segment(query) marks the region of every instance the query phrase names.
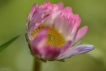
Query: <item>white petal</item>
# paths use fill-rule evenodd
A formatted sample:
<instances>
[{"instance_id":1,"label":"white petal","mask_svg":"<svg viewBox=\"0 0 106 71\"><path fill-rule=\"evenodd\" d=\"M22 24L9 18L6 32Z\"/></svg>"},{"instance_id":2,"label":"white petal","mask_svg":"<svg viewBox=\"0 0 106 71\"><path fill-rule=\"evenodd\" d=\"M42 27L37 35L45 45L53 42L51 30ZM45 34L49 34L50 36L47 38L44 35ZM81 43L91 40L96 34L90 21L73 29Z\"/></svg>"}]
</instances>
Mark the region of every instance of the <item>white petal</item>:
<instances>
[{"instance_id":1,"label":"white petal","mask_svg":"<svg viewBox=\"0 0 106 71\"><path fill-rule=\"evenodd\" d=\"M67 19L63 16L59 15L59 16L55 18L54 23L54 28L60 32L58 33L60 33L66 38L68 36L70 29L70 24L69 24Z\"/></svg>"}]
</instances>

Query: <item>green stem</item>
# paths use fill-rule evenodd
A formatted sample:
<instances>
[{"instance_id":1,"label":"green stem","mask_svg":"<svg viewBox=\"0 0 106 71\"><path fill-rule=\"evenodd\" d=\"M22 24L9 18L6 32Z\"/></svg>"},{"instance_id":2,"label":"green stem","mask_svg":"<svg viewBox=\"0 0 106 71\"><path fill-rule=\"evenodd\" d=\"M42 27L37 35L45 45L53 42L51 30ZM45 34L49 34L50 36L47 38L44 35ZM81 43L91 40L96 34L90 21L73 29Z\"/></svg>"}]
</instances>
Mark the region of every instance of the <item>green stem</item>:
<instances>
[{"instance_id":1,"label":"green stem","mask_svg":"<svg viewBox=\"0 0 106 71\"><path fill-rule=\"evenodd\" d=\"M33 66L33 70L31 71L41 71L41 62L38 60L34 58Z\"/></svg>"}]
</instances>

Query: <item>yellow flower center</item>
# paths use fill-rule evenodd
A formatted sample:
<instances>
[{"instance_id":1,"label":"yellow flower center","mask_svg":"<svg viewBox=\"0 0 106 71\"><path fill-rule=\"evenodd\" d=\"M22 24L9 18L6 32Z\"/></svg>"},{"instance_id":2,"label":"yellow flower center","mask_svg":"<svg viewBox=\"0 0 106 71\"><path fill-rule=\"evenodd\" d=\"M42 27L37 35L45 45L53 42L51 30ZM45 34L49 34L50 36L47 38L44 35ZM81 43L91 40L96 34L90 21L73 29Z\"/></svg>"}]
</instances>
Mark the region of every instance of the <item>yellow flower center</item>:
<instances>
[{"instance_id":1,"label":"yellow flower center","mask_svg":"<svg viewBox=\"0 0 106 71\"><path fill-rule=\"evenodd\" d=\"M34 30L31 34L32 37L36 36L37 33L41 30L46 27L50 29L49 30L47 36L48 38L45 44L46 45L50 45L56 47L62 47L64 45L65 41L64 37L56 30L52 27L48 26L40 26Z\"/></svg>"}]
</instances>

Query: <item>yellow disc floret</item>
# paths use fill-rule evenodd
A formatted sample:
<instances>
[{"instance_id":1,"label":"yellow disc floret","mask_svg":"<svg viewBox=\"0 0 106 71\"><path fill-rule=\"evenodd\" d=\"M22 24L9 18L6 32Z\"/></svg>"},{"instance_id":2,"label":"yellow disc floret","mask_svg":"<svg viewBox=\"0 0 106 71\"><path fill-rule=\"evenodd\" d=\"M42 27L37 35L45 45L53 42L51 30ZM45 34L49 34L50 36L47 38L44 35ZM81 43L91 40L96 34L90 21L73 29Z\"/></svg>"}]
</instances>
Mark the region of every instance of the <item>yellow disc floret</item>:
<instances>
[{"instance_id":1,"label":"yellow disc floret","mask_svg":"<svg viewBox=\"0 0 106 71\"><path fill-rule=\"evenodd\" d=\"M53 27L47 26L41 26L43 25L40 26L34 30L31 34L32 37L36 36L37 33L41 30L46 27L50 29L49 30L47 36L48 38L45 44L46 45L50 45L56 47L62 47L64 45L65 41L64 37L55 29Z\"/></svg>"}]
</instances>

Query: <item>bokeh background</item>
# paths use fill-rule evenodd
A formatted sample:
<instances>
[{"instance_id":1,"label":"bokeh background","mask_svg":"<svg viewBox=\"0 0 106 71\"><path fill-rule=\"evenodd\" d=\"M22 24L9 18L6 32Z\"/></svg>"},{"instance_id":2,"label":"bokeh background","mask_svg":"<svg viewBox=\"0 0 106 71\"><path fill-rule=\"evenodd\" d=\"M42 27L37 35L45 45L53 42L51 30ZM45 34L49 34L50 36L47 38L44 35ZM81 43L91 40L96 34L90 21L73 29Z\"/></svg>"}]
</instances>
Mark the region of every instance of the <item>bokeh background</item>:
<instances>
[{"instance_id":1,"label":"bokeh background","mask_svg":"<svg viewBox=\"0 0 106 71\"><path fill-rule=\"evenodd\" d=\"M86 35L82 40L82 43L86 43L95 45L95 50L92 51L86 54L80 55L75 56L69 59L66 59L65 62L52 61L52 62L43 63L42 70L43 71L106 71L106 31L106 0L47 0L49 1L53 3L63 2L65 6L71 6L73 10L73 12L79 14L82 20L81 25L81 26L88 25L89 27L88 33ZM0 44L2 44L7 41L14 37L14 36L21 35L20 37L7 48L2 52L0 54L0 71L32 71L33 57L30 53L30 52L27 45L24 34L25 34L25 29L26 17L29 12L31 8L34 3L38 3L39 5L46 1L46 0L0 0Z\"/></svg>"}]
</instances>

